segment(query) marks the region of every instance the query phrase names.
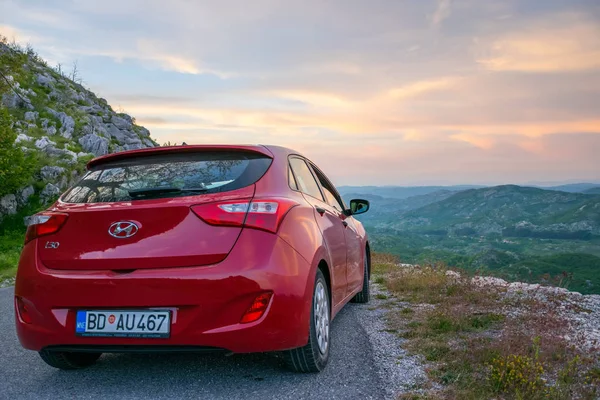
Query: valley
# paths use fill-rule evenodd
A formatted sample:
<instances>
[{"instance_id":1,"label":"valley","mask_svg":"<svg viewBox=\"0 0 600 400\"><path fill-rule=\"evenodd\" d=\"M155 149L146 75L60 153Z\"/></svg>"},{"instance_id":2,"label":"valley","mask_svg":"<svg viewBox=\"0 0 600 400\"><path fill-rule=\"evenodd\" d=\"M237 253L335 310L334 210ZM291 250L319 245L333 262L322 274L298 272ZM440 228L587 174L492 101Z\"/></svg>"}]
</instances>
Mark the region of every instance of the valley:
<instances>
[{"instance_id":1,"label":"valley","mask_svg":"<svg viewBox=\"0 0 600 400\"><path fill-rule=\"evenodd\" d=\"M473 188L463 186L407 188L381 188L339 187L346 202L351 198L363 197L371 202L371 210L360 218L367 228L374 250L393 253L407 263L443 262L451 266L461 267L484 274L489 274L506 279L563 286L585 294L600 293L600 196L593 193L600 185L583 184L560 187L570 191L509 185ZM384 197L395 195L418 194L406 197Z\"/></svg>"}]
</instances>

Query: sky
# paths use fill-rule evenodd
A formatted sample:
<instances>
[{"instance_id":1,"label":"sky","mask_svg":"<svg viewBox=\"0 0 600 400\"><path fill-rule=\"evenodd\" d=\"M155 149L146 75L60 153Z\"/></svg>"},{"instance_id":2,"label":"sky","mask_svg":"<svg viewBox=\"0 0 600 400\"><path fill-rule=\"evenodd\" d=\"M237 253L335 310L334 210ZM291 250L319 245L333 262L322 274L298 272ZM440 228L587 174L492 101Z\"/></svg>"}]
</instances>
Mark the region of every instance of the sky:
<instances>
[{"instance_id":1,"label":"sky","mask_svg":"<svg viewBox=\"0 0 600 400\"><path fill-rule=\"evenodd\" d=\"M316 162L337 185L523 184L547 182L600 181L600 0L237 0L102 0L0 0L0 34L31 45L50 63L68 70L76 60L84 85L109 102L115 110L127 112L148 128L159 143L254 143L283 145L297 150Z\"/></svg>"}]
</instances>

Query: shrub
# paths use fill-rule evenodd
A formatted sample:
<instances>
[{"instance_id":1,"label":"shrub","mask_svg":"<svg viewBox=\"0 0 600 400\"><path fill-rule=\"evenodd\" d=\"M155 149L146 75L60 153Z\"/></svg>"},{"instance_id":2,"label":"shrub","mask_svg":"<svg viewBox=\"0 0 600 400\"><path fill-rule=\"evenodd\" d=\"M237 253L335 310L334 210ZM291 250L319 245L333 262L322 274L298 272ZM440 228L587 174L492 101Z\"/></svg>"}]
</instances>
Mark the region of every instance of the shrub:
<instances>
[{"instance_id":1,"label":"shrub","mask_svg":"<svg viewBox=\"0 0 600 400\"><path fill-rule=\"evenodd\" d=\"M31 157L26 156L22 149L14 143L17 136L11 127L10 115L6 109L0 107L0 182L3 182L0 186L0 197L14 192L26 184L31 178L33 170L33 161Z\"/></svg>"},{"instance_id":2,"label":"shrub","mask_svg":"<svg viewBox=\"0 0 600 400\"><path fill-rule=\"evenodd\" d=\"M544 373L543 365L535 358L528 356L511 354L505 357L498 357L493 359L491 363L490 382L495 391L505 393L513 394L522 398L532 398L539 395L545 389L545 383L542 377Z\"/></svg>"}]
</instances>

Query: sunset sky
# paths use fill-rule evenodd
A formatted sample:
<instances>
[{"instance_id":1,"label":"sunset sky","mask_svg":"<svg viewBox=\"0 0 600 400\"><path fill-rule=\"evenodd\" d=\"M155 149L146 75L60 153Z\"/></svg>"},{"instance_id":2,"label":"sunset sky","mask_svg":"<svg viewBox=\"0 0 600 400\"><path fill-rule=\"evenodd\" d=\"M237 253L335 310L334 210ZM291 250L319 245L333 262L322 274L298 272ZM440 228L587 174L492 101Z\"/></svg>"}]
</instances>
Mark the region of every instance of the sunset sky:
<instances>
[{"instance_id":1,"label":"sunset sky","mask_svg":"<svg viewBox=\"0 0 600 400\"><path fill-rule=\"evenodd\" d=\"M596 0L364 0L326 0L183 1L122 0L84 1L42 0L28 1L0 0L0 33L23 44L29 42L52 66L61 63L67 70L76 59L85 85L114 106L136 117L159 143L170 142L205 143L257 143L285 145L299 150L320 165L336 184L371 185L485 184L582 181L600 182L600 1Z\"/></svg>"}]
</instances>

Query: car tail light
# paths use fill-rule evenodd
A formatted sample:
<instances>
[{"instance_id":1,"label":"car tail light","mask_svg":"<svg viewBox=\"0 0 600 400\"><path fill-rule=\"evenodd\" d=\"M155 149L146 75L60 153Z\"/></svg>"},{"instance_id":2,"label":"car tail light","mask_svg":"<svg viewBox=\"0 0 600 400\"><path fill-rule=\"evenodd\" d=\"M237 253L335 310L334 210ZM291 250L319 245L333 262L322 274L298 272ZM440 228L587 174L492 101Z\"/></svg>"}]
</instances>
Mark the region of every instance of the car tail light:
<instances>
[{"instance_id":1,"label":"car tail light","mask_svg":"<svg viewBox=\"0 0 600 400\"><path fill-rule=\"evenodd\" d=\"M255 199L251 201L223 202L212 203L193 206L192 209L195 214L207 223L213 225L246 227L263 230L275 233L284 217L290 209L299 204L291 199Z\"/></svg>"},{"instance_id":2,"label":"car tail light","mask_svg":"<svg viewBox=\"0 0 600 400\"><path fill-rule=\"evenodd\" d=\"M20 297L15 297L15 301L18 314L19 318L25 323L29 324L32 322L27 305L25 303Z\"/></svg>"},{"instance_id":3,"label":"car tail light","mask_svg":"<svg viewBox=\"0 0 600 400\"><path fill-rule=\"evenodd\" d=\"M30 220L25 237L25 244L38 237L55 233L59 231L66 221L68 217L68 214L51 212L45 212L34 215Z\"/></svg>"},{"instance_id":4,"label":"car tail light","mask_svg":"<svg viewBox=\"0 0 600 400\"><path fill-rule=\"evenodd\" d=\"M272 295L271 291L266 293L263 293L256 297L252 304L245 313L241 319L241 323L248 323L256 321L261 318L267 309L269 305Z\"/></svg>"}]
</instances>

